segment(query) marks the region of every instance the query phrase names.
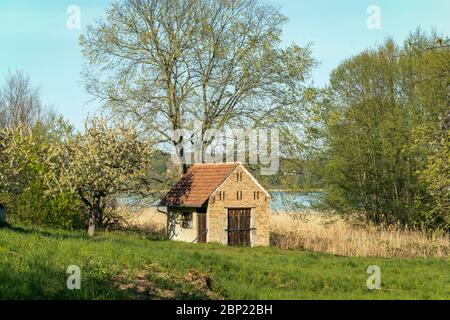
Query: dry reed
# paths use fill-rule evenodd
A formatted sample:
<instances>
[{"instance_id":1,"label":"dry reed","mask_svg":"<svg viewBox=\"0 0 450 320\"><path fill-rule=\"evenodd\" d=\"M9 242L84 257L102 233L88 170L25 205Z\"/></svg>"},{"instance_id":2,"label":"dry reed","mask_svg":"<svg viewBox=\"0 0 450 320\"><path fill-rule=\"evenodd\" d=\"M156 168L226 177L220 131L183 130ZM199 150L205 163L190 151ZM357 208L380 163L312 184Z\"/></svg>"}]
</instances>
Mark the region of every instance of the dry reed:
<instances>
[{"instance_id":1,"label":"dry reed","mask_svg":"<svg viewBox=\"0 0 450 320\"><path fill-rule=\"evenodd\" d=\"M408 231L395 227L384 229L369 225L351 224L335 219L331 223L329 217L319 214L302 214L301 216L284 213L282 214L271 214L271 245L285 249L300 249L344 256L413 258L428 257L448 257L450 253L450 240L448 236L436 233L431 235L420 231Z\"/></svg>"}]
</instances>

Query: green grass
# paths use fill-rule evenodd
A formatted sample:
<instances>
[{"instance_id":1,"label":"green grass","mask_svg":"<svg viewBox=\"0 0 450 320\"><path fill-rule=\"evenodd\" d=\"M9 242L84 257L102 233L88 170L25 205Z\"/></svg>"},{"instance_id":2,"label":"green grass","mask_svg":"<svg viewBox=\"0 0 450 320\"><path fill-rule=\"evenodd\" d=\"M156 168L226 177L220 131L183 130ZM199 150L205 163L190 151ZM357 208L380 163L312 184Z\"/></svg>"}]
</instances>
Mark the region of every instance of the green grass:
<instances>
[{"instance_id":1,"label":"green grass","mask_svg":"<svg viewBox=\"0 0 450 320\"><path fill-rule=\"evenodd\" d=\"M89 240L84 232L75 232L17 227L0 228L0 299L114 299L137 298L165 298L154 293L169 290L177 299L204 299L211 296L190 281L187 275L191 273L210 274L211 282L209 286L214 293L228 299L450 299L450 259L420 259L408 260L377 258L351 258L299 251L291 251L272 248L234 248L217 245L195 245L165 241L154 241L143 238L136 234L114 233L105 233ZM153 288L153 293L136 293L135 288L119 291L117 277L125 278L132 284L140 274L144 274ZM67 290L66 285L67 275L66 270L69 265L78 265L82 272L82 290ZM382 289L370 291L366 286L368 265L379 265L382 273Z\"/></svg>"}]
</instances>

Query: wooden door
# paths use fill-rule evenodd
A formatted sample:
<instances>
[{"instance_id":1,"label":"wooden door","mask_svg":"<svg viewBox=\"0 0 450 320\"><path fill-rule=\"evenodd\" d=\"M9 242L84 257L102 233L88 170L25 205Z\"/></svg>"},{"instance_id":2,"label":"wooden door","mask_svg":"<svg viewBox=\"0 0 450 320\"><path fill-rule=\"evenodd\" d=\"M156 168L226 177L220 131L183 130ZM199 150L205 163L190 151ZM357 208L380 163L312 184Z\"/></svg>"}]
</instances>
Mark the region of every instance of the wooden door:
<instances>
[{"instance_id":1,"label":"wooden door","mask_svg":"<svg viewBox=\"0 0 450 320\"><path fill-rule=\"evenodd\" d=\"M250 224L251 220L251 209L228 209L228 245L246 246L250 246L250 234L251 228Z\"/></svg>"},{"instance_id":2,"label":"wooden door","mask_svg":"<svg viewBox=\"0 0 450 320\"><path fill-rule=\"evenodd\" d=\"M198 224L198 243L206 243L207 239L206 217L206 214L202 213L197 213L198 221L197 226Z\"/></svg>"}]
</instances>

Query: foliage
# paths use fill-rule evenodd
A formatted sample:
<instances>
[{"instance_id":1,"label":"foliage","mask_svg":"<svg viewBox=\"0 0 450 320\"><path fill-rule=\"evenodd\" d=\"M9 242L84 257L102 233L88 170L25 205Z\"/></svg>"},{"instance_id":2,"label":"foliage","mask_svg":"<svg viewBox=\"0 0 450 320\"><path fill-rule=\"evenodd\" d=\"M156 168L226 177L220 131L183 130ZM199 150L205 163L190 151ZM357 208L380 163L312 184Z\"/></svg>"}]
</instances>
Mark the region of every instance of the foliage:
<instances>
[{"instance_id":1,"label":"foliage","mask_svg":"<svg viewBox=\"0 0 450 320\"><path fill-rule=\"evenodd\" d=\"M57 197L50 197L45 194L46 189L42 179L38 179L16 196L10 204L8 208L9 223L18 223L30 225L39 225L65 229L80 229L84 227L87 220L82 206L80 202L70 194L66 193L59 194Z\"/></svg>"},{"instance_id":2,"label":"foliage","mask_svg":"<svg viewBox=\"0 0 450 320\"><path fill-rule=\"evenodd\" d=\"M39 159L43 154L36 146L34 135L27 127L20 126L13 129L2 129L0 133L0 186L3 193L15 195L25 189L32 179L31 172L35 171L39 172Z\"/></svg>"},{"instance_id":3,"label":"foliage","mask_svg":"<svg viewBox=\"0 0 450 320\"><path fill-rule=\"evenodd\" d=\"M46 186L44 177L50 170L46 160L51 146L58 142L61 132L70 132L71 128L60 118L54 118L51 123L37 124L30 128L23 125L1 130L0 135L0 166L1 188L0 197L1 201L7 208L9 222L19 222L23 224L44 225L65 228L78 228L83 227L82 206L71 194L63 193L56 198L49 197L46 193Z\"/></svg>"},{"instance_id":4,"label":"foliage","mask_svg":"<svg viewBox=\"0 0 450 320\"><path fill-rule=\"evenodd\" d=\"M428 156L426 166L420 173L420 178L427 184L432 200L432 206L425 216L427 225L440 225L445 230L450 230L450 125L449 118L445 120L445 121L441 131L436 138L435 141L431 140L431 151Z\"/></svg>"},{"instance_id":5,"label":"foliage","mask_svg":"<svg viewBox=\"0 0 450 320\"><path fill-rule=\"evenodd\" d=\"M440 128L440 120L449 110L448 102L450 51L448 46L435 46L440 38L434 34L427 36L419 30L408 38L400 48L391 39L375 50L368 50L345 61L332 73L330 85L323 98L320 114L323 120L323 135L318 135L325 148L320 158L325 167L322 173L327 189L329 206L348 216L354 215L377 224L389 225L398 223L410 227L415 226L435 229L448 227L448 212L440 203L448 194L448 157L445 151L446 142L430 149L431 139ZM440 196L434 197L435 192L440 189ZM419 174L424 170L424 175Z\"/></svg>"},{"instance_id":6,"label":"foliage","mask_svg":"<svg viewBox=\"0 0 450 320\"><path fill-rule=\"evenodd\" d=\"M151 162L152 150L147 143L141 141L133 126L120 123L111 126L107 124L105 118L95 118L86 122L84 133L79 133L72 137L68 137L63 143L52 146L51 155L48 161L51 169L46 177L51 193L58 194L69 192L83 202L90 214L89 227L89 234L94 235L97 226L101 226L105 219L109 218L105 214L109 206L114 205L113 197L122 194L137 194L147 190L150 174L149 170Z\"/></svg>"}]
</instances>

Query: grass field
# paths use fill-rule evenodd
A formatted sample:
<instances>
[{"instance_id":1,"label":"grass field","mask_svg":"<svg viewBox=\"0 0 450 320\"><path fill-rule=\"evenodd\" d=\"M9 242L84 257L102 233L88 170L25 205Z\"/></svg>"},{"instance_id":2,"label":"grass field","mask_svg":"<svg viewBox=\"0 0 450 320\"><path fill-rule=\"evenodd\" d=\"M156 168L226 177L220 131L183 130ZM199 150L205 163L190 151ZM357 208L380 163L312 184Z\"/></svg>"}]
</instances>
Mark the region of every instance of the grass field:
<instances>
[{"instance_id":1,"label":"grass field","mask_svg":"<svg viewBox=\"0 0 450 320\"><path fill-rule=\"evenodd\" d=\"M286 250L275 248L233 248L217 245L194 245L165 241L152 241L136 234L114 233L105 233L89 240L83 232L58 231L43 229L33 229L18 227L0 227L0 299L7 299L231 299L450 299L450 259L400 259L343 257L297 250ZM368 290L366 286L368 276L366 272L368 265L377 265L381 268L382 290ZM66 270L69 265L78 265L81 269L81 290L67 290L66 285L67 275Z\"/></svg>"}]
</instances>

